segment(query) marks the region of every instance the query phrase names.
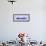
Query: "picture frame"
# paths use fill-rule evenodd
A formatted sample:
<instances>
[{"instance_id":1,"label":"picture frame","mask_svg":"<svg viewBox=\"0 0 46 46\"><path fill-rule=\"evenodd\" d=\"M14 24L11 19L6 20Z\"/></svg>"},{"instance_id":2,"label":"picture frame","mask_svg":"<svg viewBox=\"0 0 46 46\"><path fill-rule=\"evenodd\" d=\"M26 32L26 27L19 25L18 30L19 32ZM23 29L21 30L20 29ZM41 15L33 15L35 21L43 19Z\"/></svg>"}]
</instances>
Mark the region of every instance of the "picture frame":
<instances>
[{"instance_id":1,"label":"picture frame","mask_svg":"<svg viewBox=\"0 0 46 46\"><path fill-rule=\"evenodd\" d=\"M13 22L29 22L30 20L30 14L13 14Z\"/></svg>"}]
</instances>

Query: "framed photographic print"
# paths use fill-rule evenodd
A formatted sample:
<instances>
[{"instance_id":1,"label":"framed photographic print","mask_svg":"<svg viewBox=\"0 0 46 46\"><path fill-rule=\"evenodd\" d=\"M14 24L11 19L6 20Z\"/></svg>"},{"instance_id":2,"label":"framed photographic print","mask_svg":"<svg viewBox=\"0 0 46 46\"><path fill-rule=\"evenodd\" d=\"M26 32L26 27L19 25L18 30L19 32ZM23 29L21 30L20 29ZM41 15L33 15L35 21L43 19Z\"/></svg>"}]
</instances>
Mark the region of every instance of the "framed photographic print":
<instances>
[{"instance_id":1,"label":"framed photographic print","mask_svg":"<svg viewBox=\"0 0 46 46\"><path fill-rule=\"evenodd\" d=\"M13 14L13 22L29 22L30 20L30 14Z\"/></svg>"}]
</instances>

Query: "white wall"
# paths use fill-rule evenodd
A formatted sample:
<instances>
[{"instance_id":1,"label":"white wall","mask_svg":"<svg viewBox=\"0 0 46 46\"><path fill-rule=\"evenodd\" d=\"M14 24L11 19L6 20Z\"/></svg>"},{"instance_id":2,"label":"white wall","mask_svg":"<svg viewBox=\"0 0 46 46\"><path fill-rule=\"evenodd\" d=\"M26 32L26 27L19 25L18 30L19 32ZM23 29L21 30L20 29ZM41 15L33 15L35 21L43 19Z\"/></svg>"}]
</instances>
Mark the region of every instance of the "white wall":
<instances>
[{"instance_id":1,"label":"white wall","mask_svg":"<svg viewBox=\"0 0 46 46\"><path fill-rule=\"evenodd\" d=\"M42 40L46 40L46 35L45 37L46 33L46 8L45 10L46 4L45 3L46 1L44 0L18 0L16 1L18 2L14 3L13 7L11 3L7 2L7 0L0 0L0 40L8 40L15 39L17 36L18 32L25 32L31 34L32 39L38 40L38 41ZM16 23L18 22L13 22L13 15L12 15L14 12L15 14L18 13L23 13L21 14L25 13L29 13L31 18L31 21L29 22L25 22L19 23L21 22ZM13 9L14 7L14 11Z\"/></svg>"}]
</instances>

